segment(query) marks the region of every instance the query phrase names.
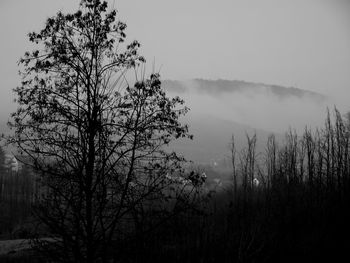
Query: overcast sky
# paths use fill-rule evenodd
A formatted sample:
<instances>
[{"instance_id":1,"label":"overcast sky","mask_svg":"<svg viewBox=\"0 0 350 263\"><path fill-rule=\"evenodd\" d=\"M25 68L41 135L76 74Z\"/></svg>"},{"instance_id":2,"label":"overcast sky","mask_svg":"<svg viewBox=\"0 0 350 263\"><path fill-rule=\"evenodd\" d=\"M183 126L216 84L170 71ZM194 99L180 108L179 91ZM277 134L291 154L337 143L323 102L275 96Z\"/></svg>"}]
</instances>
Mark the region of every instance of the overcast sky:
<instances>
[{"instance_id":1,"label":"overcast sky","mask_svg":"<svg viewBox=\"0 0 350 263\"><path fill-rule=\"evenodd\" d=\"M110 4L119 10L120 19L128 24L127 37L129 41L136 39L142 43L141 53L148 59L150 68L154 59L157 67L162 66L161 71L162 78L183 80L194 78L242 80L302 88L334 96L337 103L344 105L348 101L350 93L350 0L206 0L110 0ZM78 6L80 0L0 0L0 113L2 118L10 112L11 89L19 84L17 61L30 46L26 36L28 32L42 28L46 19L55 14L60 8L64 11L74 11Z\"/></svg>"}]
</instances>

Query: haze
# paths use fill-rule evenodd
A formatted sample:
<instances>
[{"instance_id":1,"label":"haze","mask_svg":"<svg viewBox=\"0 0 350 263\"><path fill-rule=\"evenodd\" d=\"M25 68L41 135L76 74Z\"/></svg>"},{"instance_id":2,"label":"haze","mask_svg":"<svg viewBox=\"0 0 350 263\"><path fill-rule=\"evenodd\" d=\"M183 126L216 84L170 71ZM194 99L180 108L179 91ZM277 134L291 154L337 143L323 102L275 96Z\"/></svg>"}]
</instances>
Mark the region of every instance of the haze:
<instances>
[{"instance_id":1,"label":"haze","mask_svg":"<svg viewBox=\"0 0 350 263\"><path fill-rule=\"evenodd\" d=\"M213 91L208 89L208 87L201 85L195 80L180 82L184 89L183 91L176 91L168 89L171 96L178 95L185 100L187 104L191 106L189 114L189 120L199 118L205 116L211 116L223 120L237 122L241 124L271 132L275 132L283 134L289 128L294 129L301 134L304 131L305 127L314 128L323 126L328 106L331 102L330 99L316 96L319 94L304 94L301 96L295 96L287 91L284 96L278 96L266 87L253 83L248 83L247 86L251 85L255 89L229 90L220 90L215 93L214 86ZM167 82L163 83L166 87ZM278 88L283 89L283 87Z\"/></svg>"},{"instance_id":2,"label":"haze","mask_svg":"<svg viewBox=\"0 0 350 263\"><path fill-rule=\"evenodd\" d=\"M195 78L239 80L280 85L314 91L327 95L330 99L328 107L336 104L342 112L349 110L348 103L350 83L350 1L344 0L264 0L223 0L211 1L207 0L177 1L151 0L147 1L123 0L108 1L119 10L120 19L128 24L127 37L130 42L136 38L142 45L141 52L149 62L147 67L152 68L153 60L157 71L159 69L163 79L187 80ZM46 0L21 1L17 0L0 0L0 7L0 105L1 119L6 119L11 111L15 110L11 89L19 84L17 61L25 51L33 49L27 40L27 33L42 28L46 19L54 14L60 9L64 11L73 11L78 7L79 1L65 0L58 1ZM242 97L216 97L188 98L189 107L193 106L198 110L214 100L223 106L210 109L214 114L225 116L231 113L234 120L265 128L274 125L277 130L294 123L282 120L294 120L301 115L305 117L301 123L306 122L309 118L311 123L323 116L326 105L315 105L297 101L273 101L282 109L286 105L286 111L276 111L276 108L267 107L272 101L255 94L254 99L258 104L253 105ZM293 107L296 114L288 115ZM274 119L275 123L269 124Z\"/></svg>"}]
</instances>

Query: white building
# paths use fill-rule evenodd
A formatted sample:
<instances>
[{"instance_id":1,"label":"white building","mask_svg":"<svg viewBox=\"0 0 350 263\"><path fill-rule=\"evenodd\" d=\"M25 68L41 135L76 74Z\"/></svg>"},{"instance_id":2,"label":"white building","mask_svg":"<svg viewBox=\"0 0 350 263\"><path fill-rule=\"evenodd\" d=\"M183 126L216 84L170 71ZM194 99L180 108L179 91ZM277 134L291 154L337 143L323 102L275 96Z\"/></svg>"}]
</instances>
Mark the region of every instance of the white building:
<instances>
[{"instance_id":1,"label":"white building","mask_svg":"<svg viewBox=\"0 0 350 263\"><path fill-rule=\"evenodd\" d=\"M4 163L3 165L6 170L6 171L11 172L17 173L20 169L21 167L18 161L14 155L7 153L6 155L5 153L5 158Z\"/></svg>"}]
</instances>

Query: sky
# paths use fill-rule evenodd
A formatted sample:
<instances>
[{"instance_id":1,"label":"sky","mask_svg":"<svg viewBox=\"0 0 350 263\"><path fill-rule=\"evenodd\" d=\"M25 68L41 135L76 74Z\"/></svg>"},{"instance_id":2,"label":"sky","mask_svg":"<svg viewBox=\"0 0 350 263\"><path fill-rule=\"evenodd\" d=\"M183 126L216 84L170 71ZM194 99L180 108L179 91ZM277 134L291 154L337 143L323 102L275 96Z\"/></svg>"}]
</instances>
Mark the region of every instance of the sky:
<instances>
[{"instance_id":1,"label":"sky","mask_svg":"<svg viewBox=\"0 0 350 263\"><path fill-rule=\"evenodd\" d=\"M142 45L140 51L146 58L151 69L153 61L163 79L187 80L192 78L242 80L261 83L291 86L318 92L332 97L341 110L349 110L348 103L350 92L350 0L191 0L109 0L110 5L118 9L119 19L127 23L127 38L130 42L136 38ZM27 39L27 33L42 28L46 19L60 10L70 12L77 9L80 0L0 0L0 118L6 118L15 107L11 90L19 84L17 60L27 51L33 49Z\"/></svg>"}]
</instances>

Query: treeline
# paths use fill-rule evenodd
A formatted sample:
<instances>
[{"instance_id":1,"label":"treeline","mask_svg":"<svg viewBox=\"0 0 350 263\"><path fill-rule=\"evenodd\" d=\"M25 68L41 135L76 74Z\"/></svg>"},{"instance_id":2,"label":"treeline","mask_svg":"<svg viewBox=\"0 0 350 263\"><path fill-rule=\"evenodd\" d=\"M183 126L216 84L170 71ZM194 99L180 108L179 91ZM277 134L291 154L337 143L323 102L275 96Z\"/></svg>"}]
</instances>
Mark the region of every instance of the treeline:
<instances>
[{"instance_id":1,"label":"treeline","mask_svg":"<svg viewBox=\"0 0 350 263\"><path fill-rule=\"evenodd\" d=\"M247 147L241 151L236 151L234 137L231 142L232 184L223 188L215 193L198 188L202 195L197 204L190 208L180 206L177 211L154 228L150 228L144 225L134 229L136 233L125 236L119 236L110 246L109 259L113 258L115 262L281 262L316 262L320 260L330 260L335 262L345 256L349 247L350 225L350 158L349 154L350 142L350 118L344 117L335 108L334 115L328 113L323 128L312 130L308 128L300 135L293 131L287 131L284 142L278 142L272 134L267 141L265 152L256 152L256 136L247 136ZM19 186L9 195L2 192L1 196L13 196L6 202L13 205L6 208L7 213L23 211L30 207L30 199ZM137 222L141 224L157 221L157 215L144 211L138 215ZM20 178L19 174L9 178L20 185L27 187L32 184L23 182L29 178L24 176ZM33 257L33 262L45 262L45 259ZM22 204L19 210L13 208L15 203Z\"/></svg>"},{"instance_id":2,"label":"treeline","mask_svg":"<svg viewBox=\"0 0 350 263\"><path fill-rule=\"evenodd\" d=\"M232 185L213 195L208 201L201 204L201 213L186 212L178 215L162 227L144 237L142 245L133 241L119 245L125 248L124 255L133 262L143 262L147 259L156 262L314 262L318 260L337 260L345 256L349 248L350 224L350 158L349 153L350 143L350 125L349 118L343 118L337 109L334 109L334 118L328 113L324 127L316 130L305 128L304 134L298 135L292 131L287 132L283 143L278 143L272 134L268 139L265 152L256 153L256 136L247 136L247 147L241 152L236 151L234 141L231 142L232 166ZM139 251L134 255L130 252Z\"/></svg>"},{"instance_id":3,"label":"treeline","mask_svg":"<svg viewBox=\"0 0 350 263\"><path fill-rule=\"evenodd\" d=\"M21 167L11 167L8 163L8 157L2 149L0 149L0 239L19 238L24 238L28 236L27 230L22 227L28 220L31 214L31 208L37 197L40 189L37 179L32 170L27 165L19 164Z\"/></svg>"},{"instance_id":4,"label":"treeline","mask_svg":"<svg viewBox=\"0 0 350 263\"><path fill-rule=\"evenodd\" d=\"M349 152L350 130L350 121L344 119L337 109L334 109L334 122L328 112L324 128L313 130L306 128L303 134L298 136L296 132L291 130L286 133L284 142L279 146L272 134L268 139L265 152L257 154L255 149L256 139L255 135L251 137L247 136L247 147L237 155L233 140L231 144L234 189L237 187L237 176L242 180L241 184L244 192L252 190L254 177L258 179L264 189L268 190L278 188L284 185L290 187L301 184L305 187L312 189L316 198L321 198L324 193L335 193L340 197L346 194L349 189L350 183L350 157Z\"/></svg>"}]
</instances>

